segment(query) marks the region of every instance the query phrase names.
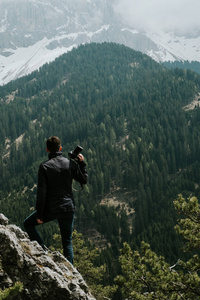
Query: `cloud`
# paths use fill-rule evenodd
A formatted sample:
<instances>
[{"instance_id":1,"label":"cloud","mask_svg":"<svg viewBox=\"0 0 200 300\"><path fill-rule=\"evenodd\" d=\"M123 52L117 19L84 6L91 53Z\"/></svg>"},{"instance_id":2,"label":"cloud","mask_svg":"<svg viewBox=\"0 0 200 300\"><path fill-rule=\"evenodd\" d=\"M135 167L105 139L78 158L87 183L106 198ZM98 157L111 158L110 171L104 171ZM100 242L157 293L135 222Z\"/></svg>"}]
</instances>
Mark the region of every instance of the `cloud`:
<instances>
[{"instance_id":1,"label":"cloud","mask_svg":"<svg viewBox=\"0 0 200 300\"><path fill-rule=\"evenodd\" d=\"M200 8L200 0L115 0L115 12L119 14L128 24L136 28L141 29L147 29L151 30L160 29L167 31L172 29L181 33L191 33L200 29L200 20L199 16Z\"/></svg>"}]
</instances>

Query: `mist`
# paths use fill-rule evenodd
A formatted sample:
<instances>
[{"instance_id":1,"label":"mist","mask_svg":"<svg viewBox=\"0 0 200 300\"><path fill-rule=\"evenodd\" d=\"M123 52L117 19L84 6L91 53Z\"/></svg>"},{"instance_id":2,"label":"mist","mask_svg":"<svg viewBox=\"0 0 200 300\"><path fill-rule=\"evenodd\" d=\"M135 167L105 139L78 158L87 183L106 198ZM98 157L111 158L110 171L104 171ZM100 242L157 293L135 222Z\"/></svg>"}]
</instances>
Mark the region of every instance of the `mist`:
<instances>
[{"instance_id":1,"label":"mist","mask_svg":"<svg viewBox=\"0 0 200 300\"><path fill-rule=\"evenodd\" d=\"M200 0L116 0L114 8L116 13L122 18L124 22L137 29L144 30L153 31L155 30L174 31L181 34L194 34L199 31L200 25L199 11L200 11Z\"/></svg>"}]
</instances>

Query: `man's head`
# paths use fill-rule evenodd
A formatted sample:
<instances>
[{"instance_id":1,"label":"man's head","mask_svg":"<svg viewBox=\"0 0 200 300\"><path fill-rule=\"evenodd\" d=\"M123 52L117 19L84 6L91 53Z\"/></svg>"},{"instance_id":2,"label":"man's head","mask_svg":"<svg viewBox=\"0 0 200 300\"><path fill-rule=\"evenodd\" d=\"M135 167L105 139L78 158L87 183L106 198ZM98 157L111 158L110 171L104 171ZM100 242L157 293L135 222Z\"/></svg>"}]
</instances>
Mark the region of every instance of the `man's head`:
<instances>
[{"instance_id":1,"label":"man's head","mask_svg":"<svg viewBox=\"0 0 200 300\"><path fill-rule=\"evenodd\" d=\"M47 151L51 152L51 153L60 151L62 149L61 146L61 142L59 138L55 136L51 136L53 137L49 137L46 142L46 145Z\"/></svg>"}]
</instances>

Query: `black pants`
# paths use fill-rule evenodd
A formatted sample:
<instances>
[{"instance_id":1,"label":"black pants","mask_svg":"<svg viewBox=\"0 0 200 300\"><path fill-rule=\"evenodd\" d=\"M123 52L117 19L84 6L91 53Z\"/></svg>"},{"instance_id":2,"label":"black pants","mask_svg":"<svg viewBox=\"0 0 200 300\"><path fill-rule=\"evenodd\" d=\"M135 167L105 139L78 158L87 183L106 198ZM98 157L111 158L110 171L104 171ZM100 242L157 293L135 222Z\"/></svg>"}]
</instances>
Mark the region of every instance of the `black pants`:
<instances>
[{"instance_id":1,"label":"black pants","mask_svg":"<svg viewBox=\"0 0 200 300\"><path fill-rule=\"evenodd\" d=\"M45 224L46 223L49 222L55 219L57 219L59 224L62 241L63 251L64 251L64 255L73 265L73 256L72 237L73 225L74 217L74 213L75 212L72 211L64 213L62 215L58 216L45 217L43 220ZM25 229L29 236L31 240L35 240L42 246L44 246L44 242L40 235L35 227L40 225L42 225L37 223L37 218L36 211L29 216L24 220L24 225Z\"/></svg>"}]
</instances>

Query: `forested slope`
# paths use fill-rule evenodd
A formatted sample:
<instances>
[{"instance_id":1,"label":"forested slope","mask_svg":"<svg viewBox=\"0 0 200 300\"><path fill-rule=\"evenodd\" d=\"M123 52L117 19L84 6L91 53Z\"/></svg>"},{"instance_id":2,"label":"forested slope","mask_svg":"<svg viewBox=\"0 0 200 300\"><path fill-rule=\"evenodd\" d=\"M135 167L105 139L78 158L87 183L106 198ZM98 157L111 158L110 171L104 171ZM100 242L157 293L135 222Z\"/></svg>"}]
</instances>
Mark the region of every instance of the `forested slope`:
<instances>
[{"instance_id":1,"label":"forested slope","mask_svg":"<svg viewBox=\"0 0 200 300\"><path fill-rule=\"evenodd\" d=\"M38 167L41 161L46 160L45 145L46 138L52 135L57 135L61 138L65 155L79 143L84 149L83 153L88 165L89 181L83 192L75 192L77 208L75 224L77 230L87 234L89 229L96 229L109 246L102 251L101 259L111 267L113 260L117 259L120 247L125 240L135 249L140 245L141 240L147 241L157 253L165 255L168 261L172 262L178 257L181 243L173 229L176 219L172 202L180 192L185 196L193 194L199 197L200 163L200 112L199 107L190 112L183 109L200 91L200 76L193 72L179 69L169 70L153 61L147 56L121 45L105 43L81 46L62 56L53 63L43 66L40 70L0 88L0 175L0 211L21 227L24 219L34 207L35 199ZM58 229L53 222L40 230L45 231L47 243L52 244L51 234ZM119 201L117 207L102 205L108 195L113 199L114 204ZM111 269L111 274L118 271Z\"/></svg>"}]
</instances>

